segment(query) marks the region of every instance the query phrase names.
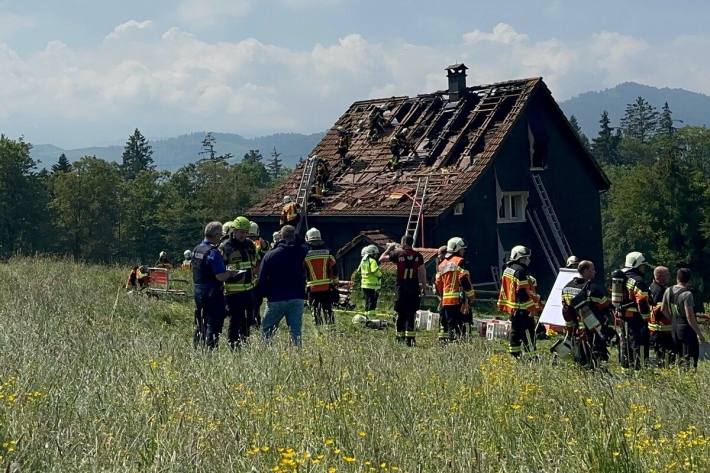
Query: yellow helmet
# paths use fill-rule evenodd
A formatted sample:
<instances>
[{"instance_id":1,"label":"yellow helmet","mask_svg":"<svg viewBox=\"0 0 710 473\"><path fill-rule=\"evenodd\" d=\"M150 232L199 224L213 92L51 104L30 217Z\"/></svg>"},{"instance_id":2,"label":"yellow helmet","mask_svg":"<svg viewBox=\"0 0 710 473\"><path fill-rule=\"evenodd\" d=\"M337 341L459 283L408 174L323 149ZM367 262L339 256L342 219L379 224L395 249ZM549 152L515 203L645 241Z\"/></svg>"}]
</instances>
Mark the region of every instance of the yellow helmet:
<instances>
[{"instance_id":1,"label":"yellow helmet","mask_svg":"<svg viewBox=\"0 0 710 473\"><path fill-rule=\"evenodd\" d=\"M249 231L251 227L251 223L248 218L247 218L243 216L238 216L234 221L234 228L237 230L242 230L248 232L250 232Z\"/></svg>"}]
</instances>

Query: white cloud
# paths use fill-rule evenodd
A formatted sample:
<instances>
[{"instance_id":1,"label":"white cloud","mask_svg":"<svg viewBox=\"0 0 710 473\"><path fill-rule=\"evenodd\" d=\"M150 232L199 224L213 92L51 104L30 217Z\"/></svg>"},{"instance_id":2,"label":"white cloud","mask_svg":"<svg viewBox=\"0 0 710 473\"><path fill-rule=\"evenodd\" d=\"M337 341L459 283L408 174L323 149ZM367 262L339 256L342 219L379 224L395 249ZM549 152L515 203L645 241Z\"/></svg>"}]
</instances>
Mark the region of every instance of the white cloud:
<instances>
[{"instance_id":1,"label":"white cloud","mask_svg":"<svg viewBox=\"0 0 710 473\"><path fill-rule=\"evenodd\" d=\"M182 21L187 25L200 28L208 27L229 19L243 17L247 15L251 12L254 2L253 0L183 0L178 9L178 14Z\"/></svg>"},{"instance_id":2,"label":"white cloud","mask_svg":"<svg viewBox=\"0 0 710 473\"><path fill-rule=\"evenodd\" d=\"M149 21L132 20L116 27L111 41L102 41L90 49L76 49L55 40L40 52L20 55L0 41L0 125L8 132L27 133L28 128L52 130L57 123L71 124L77 136L96 136L114 138L139 125L147 134L167 136L191 130L211 129L253 134L281 131L315 131L327 128L353 100L428 92L446 88L445 65L463 60L470 67L468 83L475 84L542 75L558 100L583 91L608 87L628 79L659 86L671 85L710 93L710 63L696 60L710 48L710 35L683 36L658 44L613 32L600 32L573 43L551 38L535 40L507 25L499 24L490 31L466 32L459 43L437 48L400 41L374 42L359 34L347 34L335 42L318 44L304 50L272 45L250 37L236 42L210 42L176 27L160 34Z\"/></svg>"},{"instance_id":3,"label":"white cloud","mask_svg":"<svg viewBox=\"0 0 710 473\"><path fill-rule=\"evenodd\" d=\"M329 6L341 4L343 0L278 0L282 3L288 6L299 8L304 8L320 6Z\"/></svg>"},{"instance_id":4,"label":"white cloud","mask_svg":"<svg viewBox=\"0 0 710 473\"><path fill-rule=\"evenodd\" d=\"M106 39L118 39L132 32L143 30L147 29L153 26L153 22L151 20L137 21L132 19L116 26L113 31L106 36Z\"/></svg>"},{"instance_id":5,"label":"white cloud","mask_svg":"<svg viewBox=\"0 0 710 473\"><path fill-rule=\"evenodd\" d=\"M20 15L8 12L6 13L0 12L0 39L5 39L10 37L20 30L35 26L35 22L34 18L28 16Z\"/></svg>"}]
</instances>

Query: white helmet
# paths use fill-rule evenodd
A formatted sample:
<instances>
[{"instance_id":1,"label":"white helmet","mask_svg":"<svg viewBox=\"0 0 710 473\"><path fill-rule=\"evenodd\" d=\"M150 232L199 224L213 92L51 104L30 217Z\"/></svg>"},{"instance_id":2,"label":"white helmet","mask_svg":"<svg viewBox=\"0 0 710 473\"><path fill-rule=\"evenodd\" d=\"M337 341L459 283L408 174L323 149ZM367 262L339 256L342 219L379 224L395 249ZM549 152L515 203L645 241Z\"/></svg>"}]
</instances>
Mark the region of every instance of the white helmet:
<instances>
[{"instance_id":1,"label":"white helmet","mask_svg":"<svg viewBox=\"0 0 710 473\"><path fill-rule=\"evenodd\" d=\"M644 256L641 252L634 251L629 253L626 255L624 269L630 269L637 268L647 263Z\"/></svg>"},{"instance_id":2,"label":"white helmet","mask_svg":"<svg viewBox=\"0 0 710 473\"><path fill-rule=\"evenodd\" d=\"M362 324L366 322L367 322L368 318L363 315L359 314L353 317L352 322L354 324Z\"/></svg>"},{"instance_id":3,"label":"white helmet","mask_svg":"<svg viewBox=\"0 0 710 473\"><path fill-rule=\"evenodd\" d=\"M446 248L447 254L453 254L458 253L460 250L468 248L467 247L463 239L459 237L454 237L449 239L447 243L447 247Z\"/></svg>"},{"instance_id":4,"label":"white helmet","mask_svg":"<svg viewBox=\"0 0 710 473\"><path fill-rule=\"evenodd\" d=\"M578 265L579 265L580 261L575 255L570 255L566 261L566 268L573 269L577 269Z\"/></svg>"},{"instance_id":5,"label":"white helmet","mask_svg":"<svg viewBox=\"0 0 710 473\"><path fill-rule=\"evenodd\" d=\"M255 236L255 237L259 236L260 230L259 232L259 227L257 223L253 221L250 221L250 228L248 234L248 236Z\"/></svg>"},{"instance_id":6,"label":"white helmet","mask_svg":"<svg viewBox=\"0 0 710 473\"><path fill-rule=\"evenodd\" d=\"M279 231L275 231L272 236L272 241L276 242L277 241L278 241L280 237L280 233Z\"/></svg>"},{"instance_id":7,"label":"white helmet","mask_svg":"<svg viewBox=\"0 0 710 473\"><path fill-rule=\"evenodd\" d=\"M379 254L379 250L377 246L373 244L372 244L362 248L361 252L361 256L370 256L374 257Z\"/></svg>"},{"instance_id":8,"label":"white helmet","mask_svg":"<svg viewBox=\"0 0 710 473\"><path fill-rule=\"evenodd\" d=\"M224 223L222 227L222 231L223 235L229 235L231 231L235 226L233 221L229 221L225 223Z\"/></svg>"},{"instance_id":9,"label":"white helmet","mask_svg":"<svg viewBox=\"0 0 710 473\"><path fill-rule=\"evenodd\" d=\"M516 245L518 246L513 247L511 251L511 255L510 257L511 261L517 261L525 257L530 257L531 253L530 249L526 247L521 245Z\"/></svg>"},{"instance_id":10,"label":"white helmet","mask_svg":"<svg viewBox=\"0 0 710 473\"><path fill-rule=\"evenodd\" d=\"M290 203L292 202L292 198L288 195L283 197L283 203L286 204Z\"/></svg>"},{"instance_id":11,"label":"white helmet","mask_svg":"<svg viewBox=\"0 0 710 473\"><path fill-rule=\"evenodd\" d=\"M185 260L186 259L191 259L192 257L192 251L190 250L185 250L183 254Z\"/></svg>"},{"instance_id":12,"label":"white helmet","mask_svg":"<svg viewBox=\"0 0 710 473\"><path fill-rule=\"evenodd\" d=\"M168 257L167 256L167 255L166 251L162 251L159 253L159 257L162 258Z\"/></svg>"},{"instance_id":13,"label":"white helmet","mask_svg":"<svg viewBox=\"0 0 710 473\"><path fill-rule=\"evenodd\" d=\"M306 232L306 238L305 238L307 242L316 241L320 241L322 240L320 231L317 228L313 227Z\"/></svg>"}]
</instances>

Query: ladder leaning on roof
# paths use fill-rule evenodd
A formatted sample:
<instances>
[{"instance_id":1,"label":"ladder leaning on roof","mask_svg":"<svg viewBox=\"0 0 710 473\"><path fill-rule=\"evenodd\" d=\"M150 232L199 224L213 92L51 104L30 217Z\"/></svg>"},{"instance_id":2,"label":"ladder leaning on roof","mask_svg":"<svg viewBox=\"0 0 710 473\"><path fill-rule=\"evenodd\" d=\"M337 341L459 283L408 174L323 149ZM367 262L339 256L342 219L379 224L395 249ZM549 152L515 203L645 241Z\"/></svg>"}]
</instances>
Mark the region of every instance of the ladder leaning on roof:
<instances>
[{"instance_id":1,"label":"ladder leaning on roof","mask_svg":"<svg viewBox=\"0 0 710 473\"><path fill-rule=\"evenodd\" d=\"M296 204L300 206L302 217L307 228L307 211L308 197L315 175L315 171L318 159L318 157L314 155L307 158L299 185L296 198Z\"/></svg>"},{"instance_id":2,"label":"ladder leaning on roof","mask_svg":"<svg viewBox=\"0 0 710 473\"><path fill-rule=\"evenodd\" d=\"M413 246L416 246L417 242L417 238L423 221L423 213L429 177L427 176L418 178L417 186L414 195L412 198L412 205L406 229L405 235L413 237ZM424 240L422 234L422 242Z\"/></svg>"}]
</instances>

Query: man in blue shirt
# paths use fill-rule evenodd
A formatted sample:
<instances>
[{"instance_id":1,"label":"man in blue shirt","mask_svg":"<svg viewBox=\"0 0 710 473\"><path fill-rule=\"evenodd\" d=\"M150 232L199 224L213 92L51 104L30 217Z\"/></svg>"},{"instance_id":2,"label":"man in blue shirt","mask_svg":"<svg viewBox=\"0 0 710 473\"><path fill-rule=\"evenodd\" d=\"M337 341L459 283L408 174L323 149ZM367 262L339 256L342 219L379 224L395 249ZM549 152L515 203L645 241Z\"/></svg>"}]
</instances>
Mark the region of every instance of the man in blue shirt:
<instances>
[{"instance_id":1,"label":"man in blue shirt","mask_svg":"<svg viewBox=\"0 0 710 473\"><path fill-rule=\"evenodd\" d=\"M273 249L266 254L262 262L258 288L260 297L267 297L267 306L262 323L262 334L265 339L271 338L279 324L281 319L285 317L289 328L293 344L299 346L301 342L302 320L305 299L306 273L304 263L308 248L302 238L296 235L296 229L290 225L286 225L281 229L279 241Z\"/></svg>"},{"instance_id":2,"label":"man in blue shirt","mask_svg":"<svg viewBox=\"0 0 710 473\"><path fill-rule=\"evenodd\" d=\"M205 228L203 241L193 250L192 265L194 288L195 308L195 330L193 341L195 348L205 343L209 349L216 349L223 325L225 316L225 302L223 292L223 282L232 277L236 276L238 272L227 270L222 256L218 249L218 245L222 235L222 224L218 222L209 222Z\"/></svg>"}]
</instances>

